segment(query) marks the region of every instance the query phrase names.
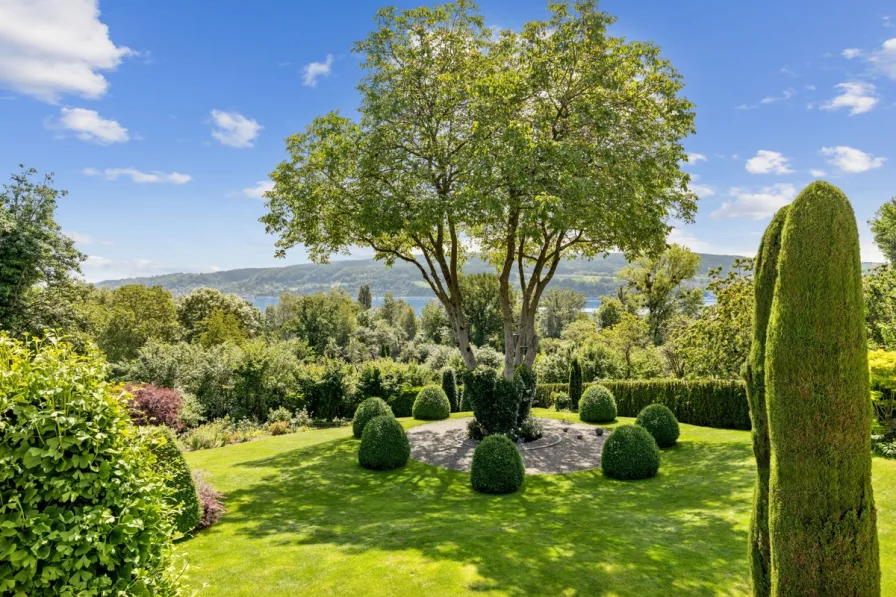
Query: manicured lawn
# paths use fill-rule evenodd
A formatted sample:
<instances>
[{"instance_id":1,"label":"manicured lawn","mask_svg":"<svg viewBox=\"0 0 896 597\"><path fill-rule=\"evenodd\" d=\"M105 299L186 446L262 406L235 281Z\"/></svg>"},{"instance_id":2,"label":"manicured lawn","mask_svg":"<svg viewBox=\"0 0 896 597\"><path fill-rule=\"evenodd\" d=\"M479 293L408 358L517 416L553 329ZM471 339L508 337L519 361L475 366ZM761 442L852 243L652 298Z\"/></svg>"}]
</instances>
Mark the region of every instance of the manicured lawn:
<instances>
[{"instance_id":1,"label":"manicured lawn","mask_svg":"<svg viewBox=\"0 0 896 597\"><path fill-rule=\"evenodd\" d=\"M528 477L521 492L503 497L479 495L469 487L469 475L412 462L402 470L380 473L367 471L356 465L357 442L348 428L298 433L186 455L191 467L208 471L210 480L227 495L228 512L220 523L179 546L188 556L191 583L208 595L364 595L368 596L455 595L585 595L630 596L703 595L732 596L749 594L746 542L754 468L748 433L683 425L679 446L664 451L659 477L642 482L619 482L603 478L600 471ZM896 461L875 459L874 466L885 595L896 592L896 522ZM559 416L539 409L536 416Z\"/></svg>"}]
</instances>

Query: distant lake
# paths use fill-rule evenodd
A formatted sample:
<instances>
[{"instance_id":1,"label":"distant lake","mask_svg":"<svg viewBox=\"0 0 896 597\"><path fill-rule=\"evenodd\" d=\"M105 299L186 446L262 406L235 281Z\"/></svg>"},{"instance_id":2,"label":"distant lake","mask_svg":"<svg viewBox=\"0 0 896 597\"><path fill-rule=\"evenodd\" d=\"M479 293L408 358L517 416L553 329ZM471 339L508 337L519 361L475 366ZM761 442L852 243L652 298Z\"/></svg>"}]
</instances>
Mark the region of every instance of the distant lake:
<instances>
[{"instance_id":1,"label":"distant lake","mask_svg":"<svg viewBox=\"0 0 896 597\"><path fill-rule=\"evenodd\" d=\"M393 297L397 300L400 299L412 306L417 314L420 315L424 306L429 302L438 300L433 297ZM254 306L263 311L269 306L275 305L279 303L279 297L264 296L246 297ZM600 306L600 299L596 298L586 299L586 305L583 311L589 313L593 312ZM716 304L715 296L710 293L704 291L704 305ZM372 303L374 307L382 306L385 297L374 297Z\"/></svg>"}]
</instances>

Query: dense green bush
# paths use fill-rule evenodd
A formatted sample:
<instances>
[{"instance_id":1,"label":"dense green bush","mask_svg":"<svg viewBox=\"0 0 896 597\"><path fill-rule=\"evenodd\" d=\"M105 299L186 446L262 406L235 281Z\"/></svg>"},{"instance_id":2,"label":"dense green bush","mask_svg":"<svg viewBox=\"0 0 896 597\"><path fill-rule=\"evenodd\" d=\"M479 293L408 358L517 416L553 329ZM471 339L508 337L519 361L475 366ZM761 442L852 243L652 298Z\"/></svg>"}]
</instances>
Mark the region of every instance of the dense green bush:
<instances>
[{"instance_id":1,"label":"dense green bush","mask_svg":"<svg viewBox=\"0 0 896 597\"><path fill-rule=\"evenodd\" d=\"M535 393L537 385L537 376L533 368L522 364L517 367L514 376L514 382L516 385L519 398L519 412L517 418L518 427L528 420L535 398Z\"/></svg>"},{"instance_id":2,"label":"dense green bush","mask_svg":"<svg viewBox=\"0 0 896 597\"><path fill-rule=\"evenodd\" d=\"M423 388L419 393L414 403L412 411L414 418L418 420L441 420L449 417L451 408L447 395L441 387L436 385L431 385Z\"/></svg>"},{"instance_id":3,"label":"dense green bush","mask_svg":"<svg viewBox=\"0 0 896 597\"><path fill-rule=\"evenodd\" d=\"M564 391L556 391L551 393L551 396L550 400L554 407L558 411L565 411L569 410L570 402L568 394Z\"/></svg>"},{"instance_id":4,"label":"dense green bush","mask_svg":"<svg viewBox=\"0 0 896 597\"><path fill-rule=\"evenodd\" d=\"M395 417L408 417L412 416L413 405L417 396L423 387L411 386L401 388L399 392L388 399L387 402L392 410Z\"/></svg>"},{"instance_id":5,"label":"dense green bush","mask_svg":"<svg viewBox=\"0 0 896 597\"><path fill-rule=\"evenodd\" d=\"M602 385L590 385L582 396L579 407L579 415L581 420L590 423L606 423L614 421L617 415L617 406L613 395L611 391Z\"/></svg>"},{"instance_id":6,"label":"dense green bush","mask_svg":"<svg viewBox=\"0 0 896 597\"><path fill-rule=\"evenodd\" d=\"M404 466L410 457L410 445L406 433L399 422L392 416L384 415L372 418L364 428L358 453L359 462L362 467L374 470L388 470Z\"/></svg>"},{"instance_id":7,"label":"dense green bush","mask_svg":"<svg viewBox=\"0 0 896 597\"><path fill-rule=\"evenodd\" d=\"M523 483L525 474L523 460L515 444L506 436L494 434L483 439L475 449L471 467L471 482L474 489L479 492L493 494L503 494L515 492Z\"/></svg>"},{"instance_id":8,"label":"dense green bush","mask_svg":"<svg viewBox=\"0 0 896 597\"><path fill-rule=\"evenodd\" d=\"M871 479L869 377L859 237L853 209L840 189L820 181L810 184L790 205L782 231L776 283L768 326L765 364L766 396L771 454L769 505L772 595L880 595L880 573L876 518Z\"/></svg>"},{"instance_id":9,"label":"dense green bush","mask_svg":"<svg viewBox=\"0 0 896 597\"><path fill-rule=\"evenodd\" d=\"M605 475L612 478L626 480L633 480L649 478L655 476L660 466L660 451L653 437L642 427L630 425L622 425L614 430L604 444L601 456L601 466Z\"/></svg>"},{"instance_id":10,"label":"dense green bush","mask_svg":"<svg viewBox=\"0 0 896 597\"><path fill-rule=\"evenodd\" d=\"M91 351L81 356L64 343L53 340L23 342L0 337L0 497L0 595L178 595L179 591L170 559L173 530L166 483L151 468L152 457L141 434L132 424L125 405L106 383L108 371L100 355Z\"/></svg>"},{"instance_id":11,"label":"dense green bush","mask_svg":"<svg viewBox=\"0 0 896 597\"><path fill-rule=\"evenodd\" d=\"M583 394L583 379L582 368L578 358L574 357L570 363L569 382L569 387L568 392L570 400L570 409L576 412L579 408L579 403Z\"/></svg>"},{"instance_id":12,"label":"dense green bush","mask_svg":"<svg viewBox=\"0 0 896 597\"><path fill-rule=\"evenodd\" d=\"M364 400L356 409L353 420L353 434L355 438L361 438L365 425L373 418L379 416L393 416L392 409L380 398L375 397Z\"/></svg>"},{"instance_id":13,"label":"dense green bush","mask_svg":"<svg viewBox=\"0 0 896 597\"><path fill-rule=\"evenodd\" d=\"M442 377L441 386L447 397L448 397L452 412L456 412L459 411L461 406L457 389L456 378L454 371L449 368L445 368L442 373Z\"/></svg>"},{"instance_id":14,"label":"dense green bush","mask_svg":"<svg viewBox=\"0 0 896 597\"><path fill-rule=\"evenodd\" d=\"M639 414L636 420L636 425L640 426L647 430L654 438L660 448L672 447L677 441L680 434L679 424L671 410L664 405L658 404L653 404L644 408Z\"/></svg>"},{"instance_id":15,"label":"dense green bush","mask_svg":"<svg viewBox=\"0 0 896 597\"><path fill-rule=\"evenodd\" d=\"M466 372L464 388L464 396L469 395L475 418L490 433L510 433L517 425L517 421L520 411L520 394L517 384L501 377L493 369L479 366L476 370Z\"/></svg>"},{"instance_id":16,"label":"dense green bush","mask_svg":"<svg viewBox=\"0 0 896 597\"><path fill-rule=\"evenodd\" d=\"M177 512L174 521L176 530L181 534L186 534L194 530L201 522L203 513L194 479L188 466L182 454L177 445L175 436L171 429L163 426L154 429L150 443L150 449L155 456L154 468L164 480L171 491L169 501Z\"/></svg>"}]
</instances>

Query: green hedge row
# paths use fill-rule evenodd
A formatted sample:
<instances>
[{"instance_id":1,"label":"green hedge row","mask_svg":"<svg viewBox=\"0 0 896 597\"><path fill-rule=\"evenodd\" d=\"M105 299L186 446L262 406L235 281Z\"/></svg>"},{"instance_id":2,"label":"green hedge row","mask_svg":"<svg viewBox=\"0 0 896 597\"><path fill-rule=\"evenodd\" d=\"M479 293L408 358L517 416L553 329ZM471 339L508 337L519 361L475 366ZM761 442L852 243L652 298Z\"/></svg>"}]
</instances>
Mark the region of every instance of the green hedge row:
<instances>
[{"instance_id":1,"label":"green hedge row","mask_svg":"<svg viewBox=\"0 0 896 597\"><path fill-rule=\"evenodd\" d=\"M655 380L607 380L585 384L586 388L597 383L608 388L615 397L619 416L636 417L643 408L653 403L663 404L669 408L680 422L707 427L747 430L751 429L745 384L739 380L720 380L704 379L696 380L659 379ZM552 392L567 391L567 384L538 384L535 399L537 406L546 408L551 406L550 396Z\"/></svg>"},{"instance_id":2,"label":"green hedge row","mask_svg":"<svg viewBox=\"0 0 896 597\"><path fill-rule=\"evenodd\" d=\"M412 408L417 396L423 387L409 387L405 386L399 392L391 396L387 400L387 404L390 406L395 417L408 417L412 416Z\"/></svg>"}]
</instances>

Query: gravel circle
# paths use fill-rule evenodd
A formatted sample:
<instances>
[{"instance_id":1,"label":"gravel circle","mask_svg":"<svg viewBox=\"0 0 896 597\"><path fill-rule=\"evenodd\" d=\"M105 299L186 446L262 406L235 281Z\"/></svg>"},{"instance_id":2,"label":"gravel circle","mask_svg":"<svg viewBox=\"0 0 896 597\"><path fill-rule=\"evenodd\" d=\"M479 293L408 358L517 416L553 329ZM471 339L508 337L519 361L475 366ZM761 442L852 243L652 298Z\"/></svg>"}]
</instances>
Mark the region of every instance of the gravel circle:
<instances>
[{"instance_id":1,"label":"gravel circle","mask_svg":"<svg viewBox=\"0 0 896 597\"><path fill-rule=\"evenodd\" d=\"M520 450L527 474L559 474L592 469L599 467L602 447L609 433L598 436L594 426L581 423L539 418L544 430L543 438L522 445ZM411 458L427 464L462 471L469 471L477 442L466 437L466 428L470 418L460 418L440 421L411 428L407 432L411 447Z\"/></svg>"}]
</instances>

